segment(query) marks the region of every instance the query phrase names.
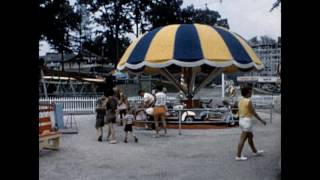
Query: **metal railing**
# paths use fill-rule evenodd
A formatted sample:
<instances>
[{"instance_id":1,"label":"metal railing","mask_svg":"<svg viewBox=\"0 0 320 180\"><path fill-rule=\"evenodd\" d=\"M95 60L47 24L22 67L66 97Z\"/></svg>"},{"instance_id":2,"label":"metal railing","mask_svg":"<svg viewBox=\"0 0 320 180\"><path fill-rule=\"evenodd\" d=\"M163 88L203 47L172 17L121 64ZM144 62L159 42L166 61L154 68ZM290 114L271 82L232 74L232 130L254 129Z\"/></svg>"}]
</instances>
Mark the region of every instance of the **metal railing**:
<instances>
[{"instance_id":1,"label":"metal railing","mask_svg":"<svg viewBox=\"0 0 320 180\"><path fill-rule=\"evenodd\" d=\"M46 98L42 97L38 99L40 103L50 103L62 104L64 113L65 112L82 113L86 113L90 114L95 113L96 103L96 102L99 97L50 97ZM272 110L274 106L275 102L279 104L281 100L280 97L276 96L253 96L252 99L253 104L254 104L257 109L270 109L270 114L272 120ZM140 96L132 96L134 97L129 97L128 100L131 105L135 105L143 100ZM175 97L169 97L171 96L167 97L167 102L173 104L180 102L178 101L180 100ZM204 100L206 99L202 99L200 100Z\"/></svg>"}]
</instances>

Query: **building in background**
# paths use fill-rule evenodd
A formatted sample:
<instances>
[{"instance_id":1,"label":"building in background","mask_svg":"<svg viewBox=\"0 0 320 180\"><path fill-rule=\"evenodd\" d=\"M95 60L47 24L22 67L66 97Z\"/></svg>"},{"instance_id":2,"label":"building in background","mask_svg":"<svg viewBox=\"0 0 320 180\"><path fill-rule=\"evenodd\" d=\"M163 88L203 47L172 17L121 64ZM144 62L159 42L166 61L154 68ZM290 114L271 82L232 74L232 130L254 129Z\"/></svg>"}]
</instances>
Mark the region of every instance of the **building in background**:
<instances>
[{"instance_id":1,"label":"building in background","mask_svg":"<svg viewBox=\"0 0 320 180\"><path fill-rule=\"evenodd\" d=\"M252 47L256 54L261 60L264 65L264 69L260 71L242 72L236 72L231 74L225 75L225 81L233 81L235 85L240 85L238 84L246 81L249 83L253 83L255 87L270 91L271 92L280 92L280 87L281 79L280 81L281 59L281 36L277 40L264 36L258 37L254 37L248 41L249 45ZM221 84L221 78L216 78L213 84Z\"/></svg>"},{"instance_id":2,"label":"building in background","mask_svg":"<svg viewBox=\"0 0 320 180\"><path fill-rule=\"evenodd\" d=\"M251 46L259 58L260 58L264 65L264 69L261 71L257 72L255 71L247 73L246 75L257 76L279 76L279 69L281 62L281 37L280 37L276 40L270 38L266 36L261 36L259 39L255 37L248 41L250 46Z\"/></svg>"},{"instance_id":3,"label":"building in background","mask_svg":"<svg viewBox=\"0 0 320 180\"><path fill-rule=\"evenodd\" d=\"M44 66L45 66L50 69L55 70L61 70L62 68L61 64L62 60L62 55L58 53L47 52L46 55L40 57L40 59L43 59ZM65 62L77 56L73 53L67 53L65 54L64 55L64 60Z\"/></svg>"},{"instance_id":4,"label":"building in background","mask_svg":"<svg viewBox=\"0 0 320 180\"><path fill-rule=\"evenodd\" d=\"M114 64L107 60L107 59L100 56L85 49L83 49L81 53L82 54L77 54L77 55L73 53L65 54L64 57L64 70L67 72L76 72L92 74L99 74L101 75L106 74L110 74L110 73L114 68ZM45 65L48 69L57 70L62 70L62 65L61 54L57 53L47 53L45 56L41 56L40 59L43 59L44 67Z\"/></svg>"}]
</instances>

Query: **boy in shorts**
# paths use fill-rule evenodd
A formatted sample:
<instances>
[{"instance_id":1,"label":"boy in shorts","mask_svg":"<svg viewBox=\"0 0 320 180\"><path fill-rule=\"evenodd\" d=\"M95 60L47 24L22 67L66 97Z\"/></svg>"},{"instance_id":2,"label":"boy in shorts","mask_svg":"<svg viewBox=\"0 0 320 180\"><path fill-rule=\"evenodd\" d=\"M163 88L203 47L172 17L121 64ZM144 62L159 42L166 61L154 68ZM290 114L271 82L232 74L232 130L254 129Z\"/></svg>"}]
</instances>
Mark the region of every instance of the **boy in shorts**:
<instances>
[{"instance_id":1,"label":"boy in shorts","mask_svg":"<svg viewBox=\"0 0 320 180\"><path fill-rule=\"evenodd\" d=\"M138 139L133 132L132 125L133 125L134 117L134 116L131 109L129 107L129 110L128 108L124 117L124 123L125 127L124 128L125 134L125 138L124 142L126 143L128 142L127 140L128 132L130 132L134 138L135 143L139 142L138 141Z\"/></svg>"}]
</instances>

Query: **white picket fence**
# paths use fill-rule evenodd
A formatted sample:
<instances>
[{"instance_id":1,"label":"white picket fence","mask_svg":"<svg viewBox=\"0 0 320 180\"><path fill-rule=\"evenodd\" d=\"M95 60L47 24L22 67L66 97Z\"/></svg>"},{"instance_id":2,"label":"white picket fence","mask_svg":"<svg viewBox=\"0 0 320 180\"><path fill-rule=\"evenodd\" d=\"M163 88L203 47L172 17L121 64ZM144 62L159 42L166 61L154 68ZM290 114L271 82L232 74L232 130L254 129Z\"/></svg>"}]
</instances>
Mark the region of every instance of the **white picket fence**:
<instances>
[{"instance_id":1,"label":"white picket fence","mask_svg":"<svg viewBox=\"0 0 320 180\"><path fill-rule=\"evenodd\" d=\"M49 103L62 104L63 110L66 113L95 113L95 110L96 102L99 97L50 97L46 98L39 98L39 102L42 103ZM281 100L279 96L254 96L253 95L252 100L254 104L259 106L264 105L272 105L272 106L279 101L281 102ZM142 98L138 96L134 96L136 97L130 97L128 98L129 102L134 104L135 103L142 100ZM177 99L174 97L168 97L167 100L170 101L174 101Z\"/></svg>"},{"instance_id":2,"label":"white picket fence","mask_svg":"<svg viewBox=\"0 0 320 180\"><path fill-rule=\"evenodd\" d=\"M63 112L66 113L73 113L88 114L95 113L96 102L99 97L50 97L46 98L42 97L38 99L40 103L50 103L61 104L63 108ZM129 97L128 99L130 103L130 104L134 104L143 99L139 96L135 96L133 97ZM168 101L176 99L173 97L168 97Z\"/></svg>"},{"instance_id":3,"label":"white picket fence","mask_svg":"<svg viewBox=\"0 0 320 180\"><path fill-rule=\"evenodd\" d=\"M65 113L86 113L90 114L95 112L96 99L97 101L98 97L49 97L47 98L39 98L39 103L50 103L61 104Z\"/></svg>"},{"instance_id":4,"label":"white picket fence","mask_svg":"<svg viewBox=\"0 0 320 180\"><path fill-rule=\"evenodd\" d=\"M61 104L63 108L63 112L66 113L71 113L88 114L95 113L96 103L96 102L99 97L50 97L46 98L43 97L39 98L39 103L50 103ZM136 102L142 100L142 98L138 96L136 97L130 97L128 98L129 102L135 103Z\"/></svg>"}]
</instances>

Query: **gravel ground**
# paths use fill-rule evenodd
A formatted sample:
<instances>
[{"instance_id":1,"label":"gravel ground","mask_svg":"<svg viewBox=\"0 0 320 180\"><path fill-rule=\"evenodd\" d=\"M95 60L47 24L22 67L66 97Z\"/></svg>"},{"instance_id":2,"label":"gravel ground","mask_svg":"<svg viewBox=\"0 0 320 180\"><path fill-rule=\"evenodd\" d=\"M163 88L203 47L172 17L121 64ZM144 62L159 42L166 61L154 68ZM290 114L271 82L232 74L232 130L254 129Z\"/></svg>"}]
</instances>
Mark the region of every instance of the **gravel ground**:
<instances>
[{"instance_id":1,"label":"gravel ground","mask_svg":"<svg viewBox=\"0 0 320 180\"><path fill-rule=\"evenodd\" d=\"M280 179L281 125L281 118L280 114L274 113L272 122L264 126L260 123L256 123L254 140L258 149L265 149L264 156L258 157L252 156L247 142L242 153L248 157L248 160L239 162L234 160L236 151L236 147L239 139L240 131L238 127L226 129L194 130L182 130L182 135L178 135L178 129L168 129L169 137L151 138L153 131L141 129L135 129L135 133L139 139L139 143L134 143L132 138L129 137L129 143L123 143L124 134L123 127L115 125L118 144L109 144L106 142L97 142L94 115L87 115L75 116L79 125L79 134L63 134L59 151L41 151L39 157L39 178L42 180L153 180L206 180L210 179L219 180L273 180ZM261 113L263 117L269 117L269 114Z\"/></svg>"}]
</instances>

